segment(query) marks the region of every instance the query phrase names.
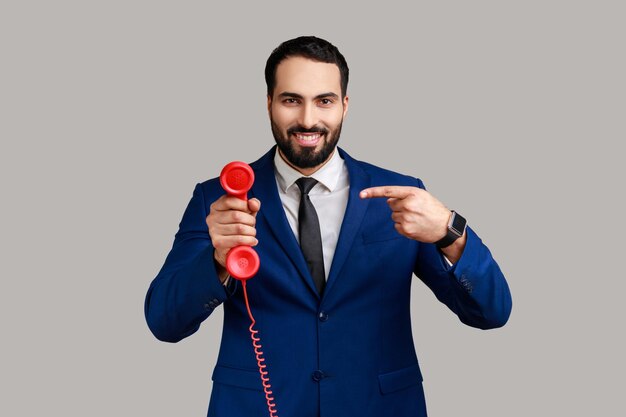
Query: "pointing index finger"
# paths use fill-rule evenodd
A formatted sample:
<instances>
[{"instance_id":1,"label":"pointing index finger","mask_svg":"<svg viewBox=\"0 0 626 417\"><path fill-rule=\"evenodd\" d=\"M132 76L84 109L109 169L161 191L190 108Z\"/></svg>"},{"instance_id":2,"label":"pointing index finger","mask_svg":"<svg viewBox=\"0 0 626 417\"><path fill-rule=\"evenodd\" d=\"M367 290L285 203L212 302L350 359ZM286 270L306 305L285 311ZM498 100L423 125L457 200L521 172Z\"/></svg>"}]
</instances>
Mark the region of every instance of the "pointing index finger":
<instances>
[{"instance_id":1,"label":"pointing index finger","mask_svg":"<svg viewBox=\"0 0 626 417\"><path fill-rule=\"evenodd\" d=\"M362 199L369 198L385 197L386 198L398 198L402 199L414 194L413 191L413 187L405 186L381 186L377 187L373 187L362 190L359 195Z\"/></svg>"}]
</instances>

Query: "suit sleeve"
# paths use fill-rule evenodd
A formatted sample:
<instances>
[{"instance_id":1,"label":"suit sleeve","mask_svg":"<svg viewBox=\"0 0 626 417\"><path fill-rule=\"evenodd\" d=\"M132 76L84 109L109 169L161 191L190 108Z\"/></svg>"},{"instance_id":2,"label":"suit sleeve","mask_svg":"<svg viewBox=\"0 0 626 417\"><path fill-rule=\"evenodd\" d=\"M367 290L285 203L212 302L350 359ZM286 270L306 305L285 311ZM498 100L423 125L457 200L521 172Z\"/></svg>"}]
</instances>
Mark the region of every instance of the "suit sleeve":
<instances>
[{"instance_id":1,"label":"suit sleeve","mask_svg":"<svg viewBox=\"0 0 626 417\"><path fill-rule=\"evenodd\" d=\"M214 249L211 243L205 219L207 214L202 187L199 183L195 188L192 198L185 211L174 240L173 246L168 255L162 268L149 287L146 297L144 308L147 324L156 338L163 341L176 342L196 332L203 321L223 302L235 291L236 282L226 287L222 285L218 277L213 258Z\"/></svg>"},{"instance_id":2,"label":"suit sleeve","mask_svg":"<svg viewBox=\"0 0 626 417\"><path fill-rule=\"evenodd\" d=\"M512 299L507 282L503 274L488 248L471 228L466 228L467 242L462 255L455 265L449 266L445 261L441 252L434 244L426 243L421 243L419 252L414 272L434 293L437 298L446 305L459 317L460 321L470 326L482 329L489 329L503 326L508 320L512 307ZM420 180L420 188L424 187Z\"/></svg>"}]
</instances>

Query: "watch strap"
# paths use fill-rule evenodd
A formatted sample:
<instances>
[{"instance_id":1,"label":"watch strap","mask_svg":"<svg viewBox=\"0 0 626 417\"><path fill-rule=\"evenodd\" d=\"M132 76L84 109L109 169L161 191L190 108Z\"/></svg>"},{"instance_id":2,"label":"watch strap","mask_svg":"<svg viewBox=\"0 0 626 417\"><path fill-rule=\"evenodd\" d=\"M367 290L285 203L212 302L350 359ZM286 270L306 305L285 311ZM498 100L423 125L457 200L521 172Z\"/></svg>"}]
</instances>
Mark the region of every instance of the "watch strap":
<instances>
[{"instance_id":1,"label":"watch strap","mask_svg":"<svg viewBox=\"0 0 626 417\"><path fill-rule=\"evenodd\" d=\"M467 223L466 219L458 213L453 210L447 227L447 233L448 234L434 244L440 249L449 246L462 236L465 230Z\"/></svg>"}]
</instances>

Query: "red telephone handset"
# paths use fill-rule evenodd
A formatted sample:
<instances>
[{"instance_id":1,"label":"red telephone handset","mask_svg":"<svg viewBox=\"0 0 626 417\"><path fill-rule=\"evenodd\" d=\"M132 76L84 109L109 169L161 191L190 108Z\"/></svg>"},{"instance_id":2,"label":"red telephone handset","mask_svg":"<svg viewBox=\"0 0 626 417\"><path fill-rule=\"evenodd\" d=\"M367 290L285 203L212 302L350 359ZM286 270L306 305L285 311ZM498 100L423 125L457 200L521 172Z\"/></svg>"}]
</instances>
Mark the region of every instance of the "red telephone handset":
<instances>
[{"instance_id":1,"label":"red telephone handset","mask_svg":"<svg viewBox=\"0 0 626 417\"><path fill-rule=\"evenodd\" d=\"M250 166L243 162L235 161L226 165L222 170L220 177L220 182L222 187L229 195L234 196L242 200L247 201L247 193L251 188L254 182L254 173ZM252 278L257 272L260 265L260 261L257 253L250 246L238 246L231 249L227 256L226 263L226 267L230 275L235 278L241 280L246 280Z\"/></svg>"},{"instance_id":2,"label":"red telephone handset","mask_svg":"<svg viewBox=\"0 0 626 417\"><path fill-rule=\"evenodd\" d=\"M246 281L256 274L260 266L259 256L253 248L244 245L232 248L227 255L226 268L231 276L241 281L246 306L251 322L249 329L267 403L270 417L277 417L277 413L266 364L264 359L258 331L254 327L256 322L250 308L247 294ZM254 172L249 165L243 162L236 161L228 164L223 168L220 177L221 186L230 195L247 201L247 193L251 188L254 182Z\"/></svg>"}]
</instances>

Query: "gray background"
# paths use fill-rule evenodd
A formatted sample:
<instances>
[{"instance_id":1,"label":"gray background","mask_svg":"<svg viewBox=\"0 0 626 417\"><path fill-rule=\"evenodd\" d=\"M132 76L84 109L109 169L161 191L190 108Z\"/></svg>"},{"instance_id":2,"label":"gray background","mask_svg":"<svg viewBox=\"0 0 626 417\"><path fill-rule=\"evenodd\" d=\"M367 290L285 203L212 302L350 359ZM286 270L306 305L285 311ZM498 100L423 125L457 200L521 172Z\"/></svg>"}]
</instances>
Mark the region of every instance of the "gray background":
<instances>
[{"instance_id":1,"label":"gray background","mask_svg":"<svg viewBox=\"0 0 626 417\"><path fill-rule=\"evenodd\" d=\"M339 2L234 2L227 6L206 1L3 1L0 7L1 267L0 315L2 335L0 415L7 416L61 415L70 416L205 416L223 315L220 308L195 335L175 345L158 342L147 330L142 311L145 292L166 256L195 183L217 175L223 164L235 159L253 161L273 144L265 108L264 63L271 50L283 40L303 34L316 34L338 45L351 67L350 108L340 144L355 157L422 178L432 194L465 215L491 249L508 278L514 297L514 311L506 328L487 332L465 327L416 279L413 291L414 336L424 374L428 408L431 416L624 415L624 276L622 259L624 230L623 153L626 84L624 8L619 1L463 1L368 4Z\"/></svg>"}]
</instances>

